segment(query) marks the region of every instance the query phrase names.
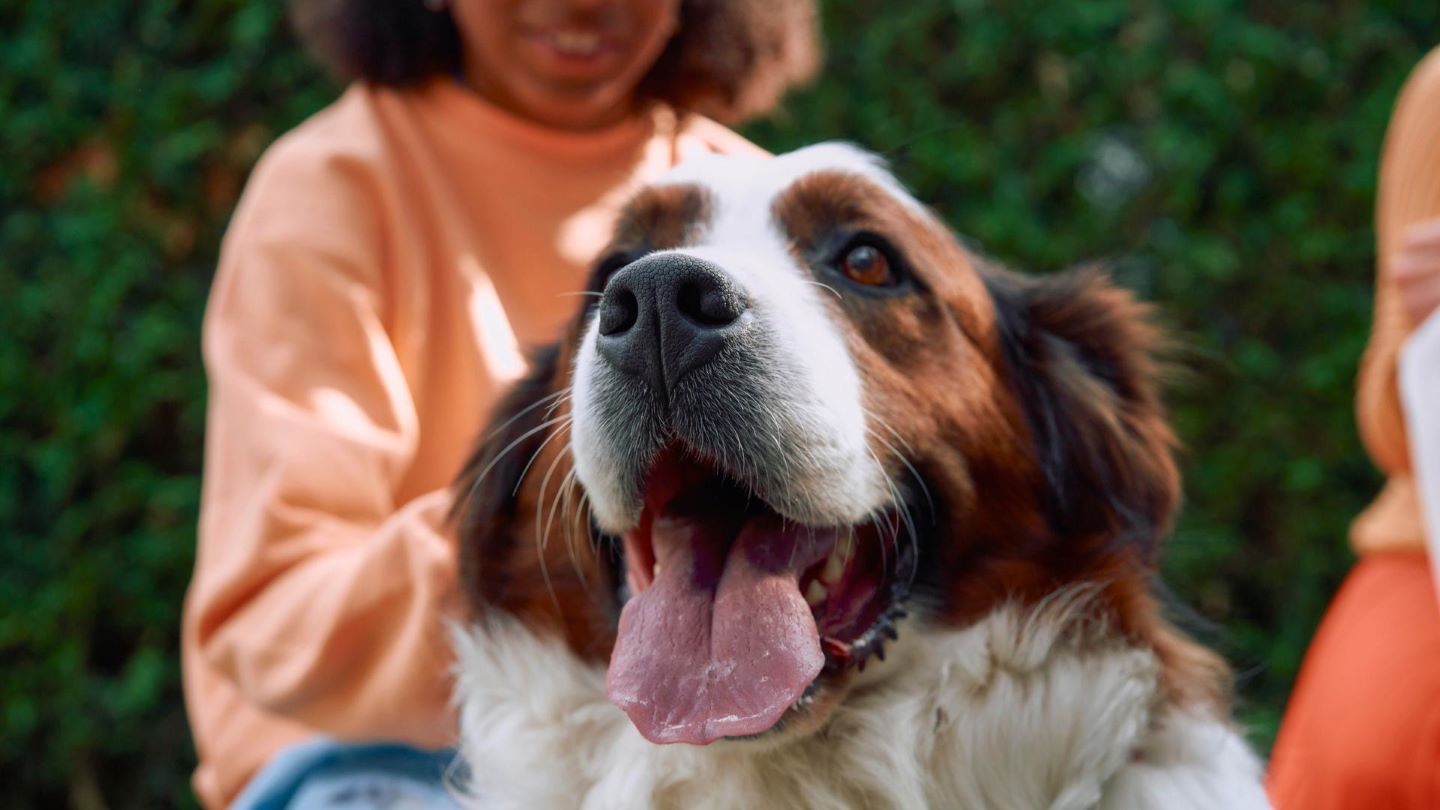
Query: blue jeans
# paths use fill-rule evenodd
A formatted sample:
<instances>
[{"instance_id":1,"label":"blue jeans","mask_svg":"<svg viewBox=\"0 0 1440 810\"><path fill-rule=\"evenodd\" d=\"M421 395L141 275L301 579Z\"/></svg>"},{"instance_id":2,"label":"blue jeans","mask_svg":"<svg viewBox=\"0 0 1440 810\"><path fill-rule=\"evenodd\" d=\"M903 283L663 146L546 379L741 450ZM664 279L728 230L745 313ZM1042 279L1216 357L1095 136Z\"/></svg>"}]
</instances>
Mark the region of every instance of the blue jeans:
<instances>
[{"instance_id":1,"label":"blue jeans","mask_svg":"<svg viewBox=\"0 0 1440 810\"><path fill-rule=\"evenodd\" d=\"M232 810L456 810L459 806L447 788L453 776L452 767L455 757L454 750L426 751L398 743L346 743L323 736L281 750L250 782L232 806Z\"/></svg>"}]
</instances>

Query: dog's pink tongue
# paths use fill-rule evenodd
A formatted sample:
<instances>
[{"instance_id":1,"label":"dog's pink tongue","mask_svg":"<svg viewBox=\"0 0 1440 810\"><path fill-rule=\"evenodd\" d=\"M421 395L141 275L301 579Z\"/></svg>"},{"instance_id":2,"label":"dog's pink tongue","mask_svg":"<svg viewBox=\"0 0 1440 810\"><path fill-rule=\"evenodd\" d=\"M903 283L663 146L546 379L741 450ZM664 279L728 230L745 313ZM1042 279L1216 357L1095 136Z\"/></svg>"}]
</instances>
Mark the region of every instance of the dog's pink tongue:
<instances>
[{"instance_id":1,"label":"dog's pink tongue","mask_svg":"<svg viewBox=\"0 0 1440 810\"><path fill-rule=\"evenodd\" d=\"M719 738L759 733L772 727L817 676L825 663L814 618L798 587L800 574L831 551L835 532L787 528L774 515L750 520L731 544L727 533L690 518L656 517L652 527L652 540L660 570L651 586L633 597L623 609L607 677L608 698L625 711L642 735L652 742L706 744Z\"/></svg>"}]
</instances>

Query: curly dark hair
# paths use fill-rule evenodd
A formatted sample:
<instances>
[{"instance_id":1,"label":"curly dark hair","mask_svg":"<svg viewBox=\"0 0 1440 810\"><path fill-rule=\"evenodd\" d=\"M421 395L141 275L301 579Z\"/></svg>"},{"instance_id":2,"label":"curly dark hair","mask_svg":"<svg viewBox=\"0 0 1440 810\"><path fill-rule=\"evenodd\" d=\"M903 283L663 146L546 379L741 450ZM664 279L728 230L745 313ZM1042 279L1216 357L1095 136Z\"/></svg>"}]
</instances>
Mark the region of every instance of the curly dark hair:
<instances>
[{"instance_id":1,"label":"curly dark hair","mask_svg":"<svg viewBox=\"0 0 1440 810\"><path fill-rule=\"evenodd\" d=\"M817 20L814 0L682 0L679 15L679 29L641 84L641 95L730 124L770 111L787 89L810 78L819 63ZM321 62L343 80L364 80L396 87L416 83L436 74L457 73L461 67L461 39L449 11L432 11L420 0L290 0L292 19L304 43Z\"/></svg>"}]
</instances>

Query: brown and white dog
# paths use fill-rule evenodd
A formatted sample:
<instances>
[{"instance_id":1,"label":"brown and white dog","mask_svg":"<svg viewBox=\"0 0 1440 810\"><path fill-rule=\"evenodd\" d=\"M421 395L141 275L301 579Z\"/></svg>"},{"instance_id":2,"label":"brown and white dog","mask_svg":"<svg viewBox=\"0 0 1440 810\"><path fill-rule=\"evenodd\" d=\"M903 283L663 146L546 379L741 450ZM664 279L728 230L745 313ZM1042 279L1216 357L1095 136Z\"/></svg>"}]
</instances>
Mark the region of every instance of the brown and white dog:
<instances>
[{"instance_id":1,"label":"brown and white dog","mask_svg":"<svg viewBox=\"0 0 1440 810\"><path fill-rule=\"evenodd\" d=\"M1092 271L1030 279L981 263L868 154L844 145L820 145L778 157L710 157L685 164L629 202L582 314L510 395L459 483L464 580L478 619L457 636L462 749L478 808L1263 808L1259 763L1229 722L1227 672L1218 659L1164 624L1152 595L1157 543L1168 530L1181 491L1150 353L1157 339L1143 306Z\"/></svg>"}]
</instances>

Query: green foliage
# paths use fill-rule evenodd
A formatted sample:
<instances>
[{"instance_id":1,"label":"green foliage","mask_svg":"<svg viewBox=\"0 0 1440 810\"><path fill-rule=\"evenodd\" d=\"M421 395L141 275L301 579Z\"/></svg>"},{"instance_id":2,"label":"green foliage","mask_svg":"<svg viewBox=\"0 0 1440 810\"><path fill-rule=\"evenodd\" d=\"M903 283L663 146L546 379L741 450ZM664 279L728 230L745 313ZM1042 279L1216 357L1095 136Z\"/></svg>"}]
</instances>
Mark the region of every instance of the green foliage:
<instances>
[{"instance_id":1,"label":"green foliage","mask_svg":"<svg viewBox=\"0 0 1440 810\"><path fill-rule=\"evenodd\" d=\"M1270 3L1263 12L1238 2L1023 2L846 0L825 5L829 61L824 80L793 98L786 114L747 131L776 150L823 138L850 139L886 152L905 181L989 252L1020 267L1047 271L1084 259L1110 259L1119 278L1156 302L1189 348L1172 402L1187 452L1188 508L1168 551L1167 579L1204 639L1226 651L1242 673L1242 711L1264 743L1272 734L1307 640L1349 561L1345 527L1377 487L1351 425L1352 380L1368 327L1373 257L1372 210L1378 149L1392 101L1407 71L1440 36L1440 8L1431 3ZM220 236L246 172L265 145L337 92L297 51L277 4L224 0L161 0L152 3L0 4L0 317L8 335L0 344L0 770L7 806L145 807L189 804L188 774L193 762L180 696L177 653L180 604L192 564L205 403L198 328Z\"/></svg>"},{"instance_id":2,"label":"green foliage","mask_svg":"<svg viewBox=\"0 0 1440 810\"><path fill-rule=\"evenodd\" d=\"M267 143L334 95L291 43L276 4L161 0L153 3L6 4L0 11L0 189L0 385L0 779L6 807L156 807L192 805L187 778L194 761L180 695L177 648L180 605L193 561L205 396L199 349L200 319L221 233L247 171Z\"/></svg>"}]
</instances>

